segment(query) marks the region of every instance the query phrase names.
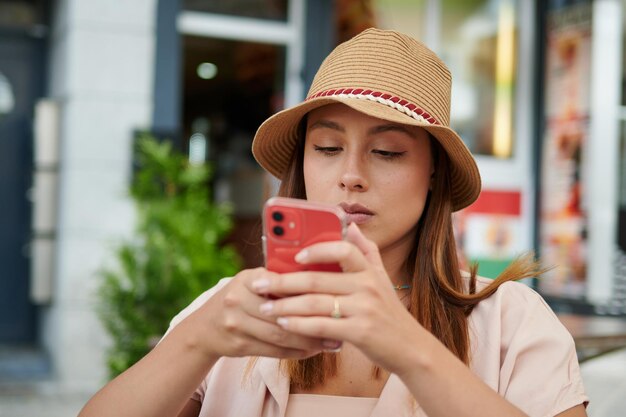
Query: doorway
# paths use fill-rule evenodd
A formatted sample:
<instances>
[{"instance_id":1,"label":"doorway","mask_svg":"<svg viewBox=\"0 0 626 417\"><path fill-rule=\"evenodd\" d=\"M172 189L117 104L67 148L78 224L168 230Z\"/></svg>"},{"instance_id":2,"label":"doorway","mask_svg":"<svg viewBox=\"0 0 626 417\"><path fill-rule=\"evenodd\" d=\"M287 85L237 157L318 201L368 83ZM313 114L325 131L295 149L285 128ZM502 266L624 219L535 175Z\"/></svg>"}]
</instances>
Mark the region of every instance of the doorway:
<instances>
[{"instance_id":1,"label":"doorway","mask_svg":"<svg viewBox=\"0 0 626 417\"><path fill-rule=\"evenodd\" d=\"M0 34L0 264L3 268L0 272L0 344L35 343L36 326L35 307L29 299L29 247L31 223L31 204L27 196L27 192L31 185L32 159L32 125L34 104L37 97L41 95L44 75L42 71L42 40L18 34Z\"/></svg>"},{"instance_id":2,"label":"doorway","mask_svg":"<svg viewBox=\"0 0 626 417\"><path fill-rule=\"evenodd\" d=\"M304 4L302 0L283 2L256 0L247 2L239 8L222 8L221 3L186 1L178 19L178 29L181 34L183 58L182 89L183 102L182 121L183 145L189 149L190 158L196 158L195 152L199 149L212 168L211 192L215 201L230 203L234 211L234 227L226 243L232 244L242 257L244 267L248 268L262 265L261 234L261 212L263 203L275 190L276 182L259 167L251 152L251 146L256 130L263 121L276 112L301 100L303 87L302 73ZM259 13L260 9L273 12L269 14Z\"/></svg>"}]
</instances>

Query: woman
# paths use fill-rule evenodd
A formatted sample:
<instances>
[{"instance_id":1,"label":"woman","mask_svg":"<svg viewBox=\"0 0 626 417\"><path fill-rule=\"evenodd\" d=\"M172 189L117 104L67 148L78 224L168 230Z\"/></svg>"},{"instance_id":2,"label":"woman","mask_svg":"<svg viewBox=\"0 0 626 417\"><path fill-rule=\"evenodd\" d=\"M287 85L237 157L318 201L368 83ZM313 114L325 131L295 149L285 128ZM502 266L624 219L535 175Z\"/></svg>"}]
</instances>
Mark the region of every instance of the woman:
<instances>
[{"instance_id":1,"label":"woman","mask_svg":"<svg viewBox=\"0 0 626 417\"><path fill-rule=\"evenodd\" d=\"M300 263L340 263L343 273L271 273L263 268L244 270L205 293L174 319L169 332L152 352L97 393L83 409L81 416L304 416L308 415L395 416L585 416L586 398L571 337L539 296L524 285L509 281L536 273L536 265L528 260L518 260L494 282L459 272L451 223L451 213L472 203L480 193L480 177L473 158L456 133L449 127L450 73L437 56L416 40L396 32L369 29L335 49L320 67L306 101L267 120L258 130L252 150L265 169L283 180L279 194L340 205L351 222L345 241L315 244L295 256ZM279 299L266 298L266 294L281 294Z\"/></svg>"}]
</instances>

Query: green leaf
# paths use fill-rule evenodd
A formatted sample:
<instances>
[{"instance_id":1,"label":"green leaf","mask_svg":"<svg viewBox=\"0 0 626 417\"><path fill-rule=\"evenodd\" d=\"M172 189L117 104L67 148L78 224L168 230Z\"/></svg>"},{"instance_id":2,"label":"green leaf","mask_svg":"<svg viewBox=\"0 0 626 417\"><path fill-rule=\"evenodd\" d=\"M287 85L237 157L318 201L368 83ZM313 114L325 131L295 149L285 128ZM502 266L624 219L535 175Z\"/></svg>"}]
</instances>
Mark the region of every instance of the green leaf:
<instances>
[{"instance_id":1,"label":"green leaf","mask_svg":"<svg viewBox=\"0 0 626 417\"><path fill-rule=\"evenodd\" d=\"M138 167L130 190L138 215L135 234L129 241L121 242L114 250L116 265L101 269L100 275L101 283L98 293L98 315L113 341L107 356L107 364L110 376L115 377L147 354L156 340L164 334L172 318L205 290L209 289L225 276L232 276L240 267L240 258L233 248L224 245L222 241L232 228L232 207L225 205L216 205L210 201L208 186L212 169L206 165L190 165L185 155L175 150L170 142L159 142L147 134L142 134L136 144Z\"/></svg>"}]
</instances>

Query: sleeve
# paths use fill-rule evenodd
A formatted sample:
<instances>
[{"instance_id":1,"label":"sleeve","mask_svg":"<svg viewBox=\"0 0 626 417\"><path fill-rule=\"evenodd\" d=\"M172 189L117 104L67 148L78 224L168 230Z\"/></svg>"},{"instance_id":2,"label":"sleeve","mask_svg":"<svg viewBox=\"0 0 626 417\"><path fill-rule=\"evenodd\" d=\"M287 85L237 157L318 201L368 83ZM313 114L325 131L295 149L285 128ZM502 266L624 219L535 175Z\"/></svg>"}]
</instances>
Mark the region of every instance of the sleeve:
<instances>
[{"instance_id":1,"label":"sleeve","mask_svg":"<svg viewBox=\"0 0 626 417\"><path fill-rule=\"evenodd\" d=\"M502 285L498 292L502 291L502 299L501 322L502 338L500 360L500 393L532 417L550 417L580 404L588 405L588 398L584 390L574 342L572 337L540 295L523 284L513 282Z\"/></svg>"},{"instance_id":2,"label":"sleeve","mask_svg":"<svg viewBox=\"0 0 626 417\"><path fill-rule=\"evenodd\" d=\"M228 284L232 278L223 278L214 286L200 295L185 308L176 315L171 321L168 329L161 340L163 340L170 332L174 328L195 311L201 307L204 303L220 290ZM191 398L197 401L202 402L207 386L205 378L200 385L192 395Z\"/></svg>"}]
</instances>

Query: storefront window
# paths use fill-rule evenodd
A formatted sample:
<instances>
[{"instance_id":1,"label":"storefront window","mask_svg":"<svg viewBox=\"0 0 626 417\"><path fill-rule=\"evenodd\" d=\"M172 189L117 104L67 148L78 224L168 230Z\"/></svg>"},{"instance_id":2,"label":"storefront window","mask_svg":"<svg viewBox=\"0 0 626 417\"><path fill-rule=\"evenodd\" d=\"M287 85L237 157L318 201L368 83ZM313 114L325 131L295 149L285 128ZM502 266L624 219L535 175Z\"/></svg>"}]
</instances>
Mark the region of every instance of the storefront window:
<instances>
[{"instance_id":1,"label":"storefront window","mask_svg":"<svg viewBox=\"0 0 626 417\"><path fill-rule=\"evenodd\" d=\"M618 240L621 256L624 260L624 267L622 273L624 280L626 290L626 28L625 26L622 48L622 72L621 95L620 128L620 133L619 142L620 146L619 163L619 191L618 196L619 218L618 216L619 227ZM623 11L624 15L623 18L626 19L626 7Z\"/></svg>"},{"instance_id":2,"label":"storefront window","mask_svg":"<svg viewBox=\"0 0 626 417\"><path fill-rule=\"evenodd\" d=\"M0 1L0 28L19 28L30 27L34 25L43 23L43 12L44 2L36 0L13 0L9 1Z\"/></svg>"},{"instance_id":3,"label":"storefront window","mask_svg":"<svg viewBox=\"0 0 626 417\"><path fill-rule=\"evenodd\" d=\"M617 249L613 299L622 300L622 312L626 314L626 26L623 33L622 54L622 68L620 126L620 132L619 143L620 147L619 158L619 178L618 209L618 228L617 239L618 247ZM623 11L623 19L626 19L626 7Z\"/></svg>"},{"instance_id":4,"label":"storefront window","mask_svg":"<svg viewBox=\"0 0 626 417\"><path fill-rule=\"evenodd\" d=\"M426 35L424 27L424 23L426 20L426 0L373 0L373 8L375 15L376 26L383 29L391 29L400 31L420 40L424 41Z\"/></svg>"},{"instance_id":5,"label":"storefront window","mask_svg":"<svg viewBox=\"0 0 626 417\"><path fill-rule=\"evenodd\" d=\"M556 266L541 277L538 283L542 293L570 298L582 298L586 292L588 243L587 236L588 208L584 203L582 174L585 157L584 143L590 139L590 82L592 11L590 1L571 5L562 5L549 9L547 17L544 86L545 127L541 145L542 149L540 226L540 252L544 265Z\"/></svg>"},{"instance_id":6,"label":"storefront window","mask_svg":"<svg viewBox=\"0 0 626 417\"><path fill-rule=\"evenodd\" d=\"M513 126L514 92L516 80L515 70L517 53L516 40L517 23L516 16L517 0L441 0L435 3L439 12L434 14L426 0L373 0L374 19L372 24L381 28L399 30L421 40L435 42L438 46L436 50L452 71L453 83L451 117L451 125L460 135L473 153L509 159L513 153ZM363 3L358 1L345 0L344 3ZM434 23L428 19L438 19Z\"/></svg>"},{"instance_id":7,"label":"storefront window","mask_svg":"<svg viewBox=\"0 0 626 417\"><path fill-rule=\"evenodd\" d=\"M625 281L626 281L626 120L622 120L620 124L620 143L619 166L619 198L618 202L619 214L618 220L619 224L618 239L619 249L625 261L622 273ZM624 74L623 82L626 82L626 74Z\"/></svg>"},{"instance_id":8,"label":"storefront window","mask_svg":"<svg viewBox=\"0 0 626 417\"><path fill-rule=\"evenodd\" d=\"M214 198L218 201L231 203L234 209L235 227L230 238L237 247L247 266L256 266L260 264L260 249L249 242L260 242L259 216L268 186L264 186L267 177L255 161L251 152L251 144L257 128L268 117L284 107L285 63L285 46L191 36L184 36L184 99L183 124L191 161L198 162L207 159L214 171L211 187Z\"/></svg>"},{"instance_id":9,"label":"storefront window","mask_svg":"<svg viewBox=\"0 0 626 417\"><path fill-rule=\"evenodd\" d=\"M516 56L516 11L517 2L513 0L442 0L441 50L440 54L451 70L454 82L453 87L451 111L451 122L453 127L461 136L473 153L503 158L512 157L513 141L513 118Z\"/></svg>"},{"instance_id":10,"label":"storefront window","mask_svg":"<svg viewBox=\"0 0 626 417\"><path fill-rule=\"evenodd\" d=\"M231 0L227 1L219 0L184 0L183 9L189 11L194 11L243 17L281 21L287 21L287 0Z\"/></svg>"}]
</instances>

